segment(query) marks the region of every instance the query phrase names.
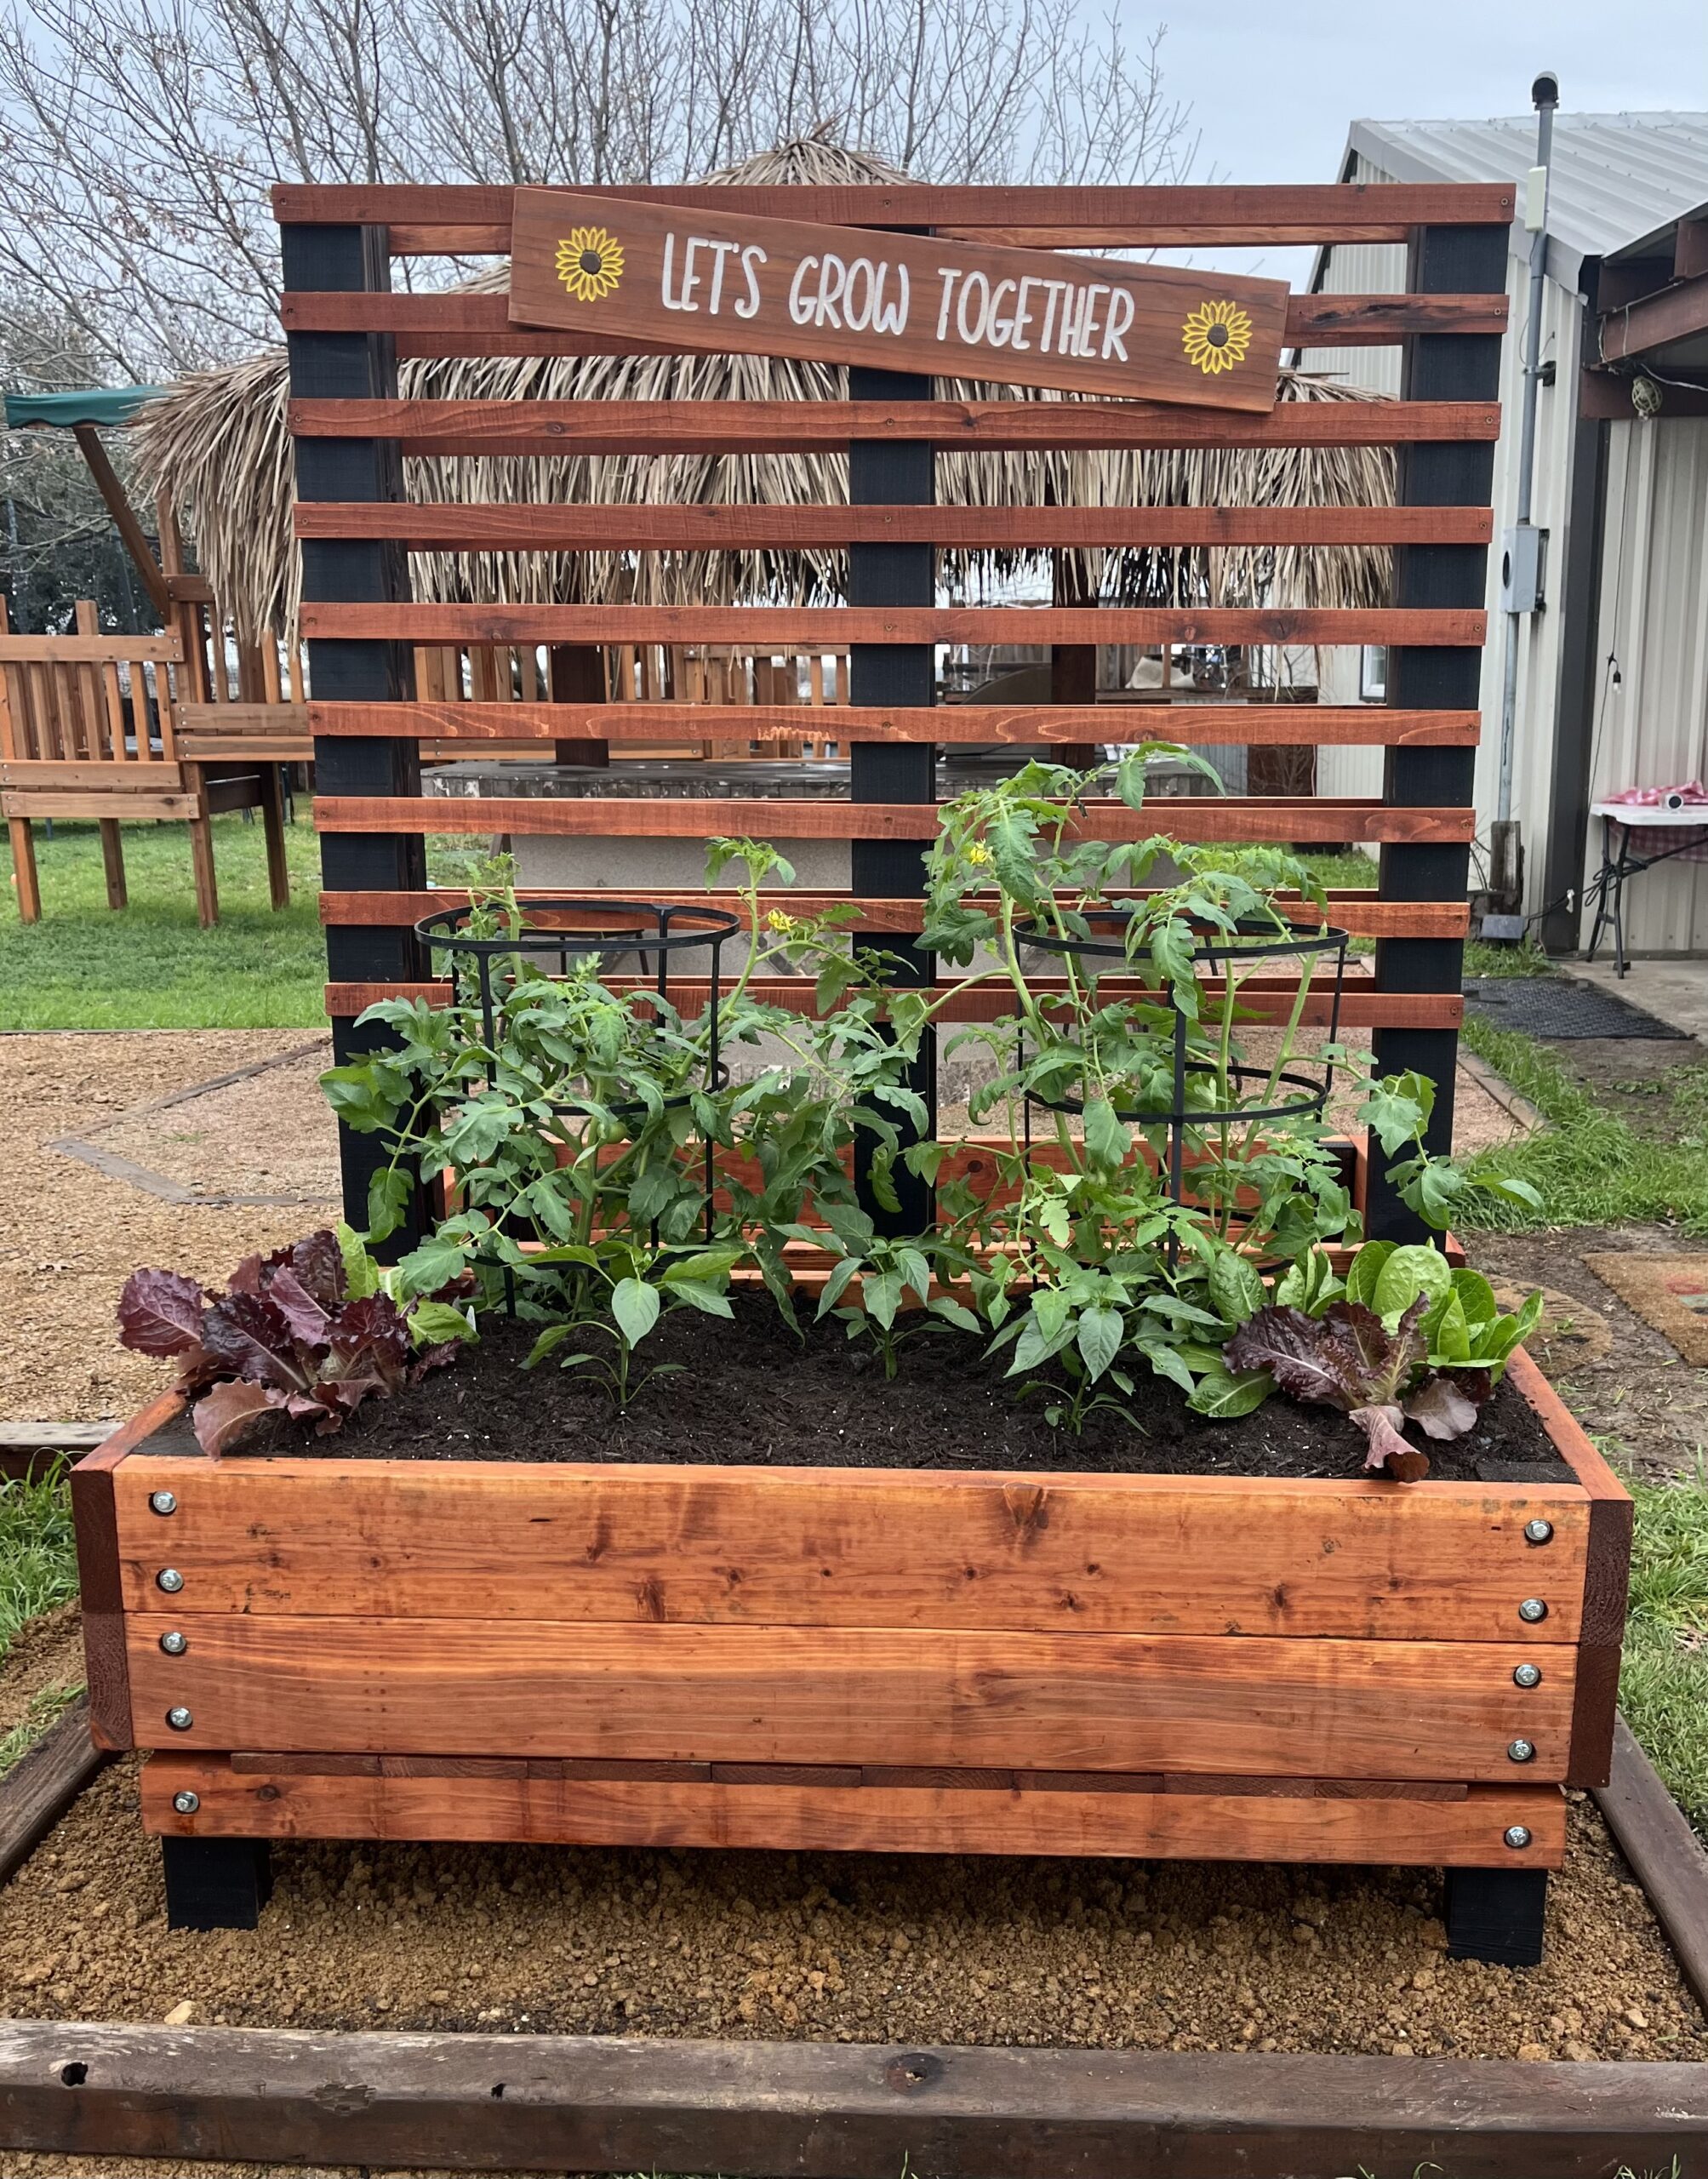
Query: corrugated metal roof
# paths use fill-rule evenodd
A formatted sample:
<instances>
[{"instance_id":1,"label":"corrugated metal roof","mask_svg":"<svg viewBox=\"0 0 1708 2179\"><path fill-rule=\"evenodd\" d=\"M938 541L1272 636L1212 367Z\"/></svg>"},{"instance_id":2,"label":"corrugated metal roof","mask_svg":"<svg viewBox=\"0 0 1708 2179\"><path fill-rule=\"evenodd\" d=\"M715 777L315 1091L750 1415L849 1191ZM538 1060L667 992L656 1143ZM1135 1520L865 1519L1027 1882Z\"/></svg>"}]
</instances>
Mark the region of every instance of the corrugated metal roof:
<instances>
[{"instance_id":1,"label":"corrugated metal roof","mask_svg":"<svg viewBox=\"0 0 1708 2179\"><path fill-rule=\"evenodd\" d=\"M1665 232L1677 220L1708 211L1708 113L1659 112L1594 115L1561 112L1555 120L1549 203L1551 272L1574 284L1583 257L1610 257ZM1349 131L1348 151L1398 180L1521 181L1534 161L1537 117L1530 115L1485 120L1356 121Z\"/></svg>"}]
</instances>

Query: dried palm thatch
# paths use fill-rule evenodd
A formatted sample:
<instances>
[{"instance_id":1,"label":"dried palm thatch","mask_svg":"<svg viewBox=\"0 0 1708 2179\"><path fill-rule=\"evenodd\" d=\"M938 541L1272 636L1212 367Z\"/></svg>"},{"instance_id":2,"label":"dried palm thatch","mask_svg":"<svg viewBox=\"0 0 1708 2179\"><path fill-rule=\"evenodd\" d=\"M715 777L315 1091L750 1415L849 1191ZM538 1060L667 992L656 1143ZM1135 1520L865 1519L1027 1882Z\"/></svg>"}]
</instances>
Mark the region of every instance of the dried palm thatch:
<instances>
[{"instance_id":1,"label":"dried palm thatch","mask_svg":"<svg viewBox=\"0 0 1708 2179\"><path fill-rule=\"evenodd\" d=\"M235 365L183 378L140 414L134 436L144 478L177 508L194 537L201 566L243 640L278 630L294 638L300 566L292 532L294 482L284 352L273 349ZM1384 447L942 455L937 466L940 499L953 506L1387 505L1394 499L1393 455ZM413 594L421 601L494 603L796 603L840 593L846 571L840 553L804 551L631 554L441 553L412 556ZM405 490L412 500L620 505L847 502L847 460L837 455L731 453L641 456L423 458L405 462ZM411 359L399 365L402 395L426 399L814 401L847 397L847 370L814 362L702 354L682 357ZM1128 601L1341 606L1378 603L1386 592L1388 555L1377 548L1088 551L1064 571L1072 596ZM909 178L887 162L833 145L820 134L707 177L710 182L763 184L898 183ZM963 594L1025 572L1049 555L1006 549L940 556L943 580ZM1305 374L1283 373L1282 399L1322 402L1380 397ZM1054 399L1073 397L945 379L944 397ZM500 266L466 283L474 292L502 292L509 269Z\"/></svg>"}]
</instances>

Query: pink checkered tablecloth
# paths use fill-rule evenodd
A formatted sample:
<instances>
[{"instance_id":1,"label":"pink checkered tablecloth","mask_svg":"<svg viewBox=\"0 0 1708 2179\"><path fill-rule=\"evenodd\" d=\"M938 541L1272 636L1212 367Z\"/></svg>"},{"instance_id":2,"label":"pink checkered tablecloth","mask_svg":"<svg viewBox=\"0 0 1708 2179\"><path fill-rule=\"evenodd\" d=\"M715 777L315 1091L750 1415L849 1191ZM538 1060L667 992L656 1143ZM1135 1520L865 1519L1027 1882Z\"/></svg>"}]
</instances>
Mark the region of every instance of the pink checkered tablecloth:
<instances>
[{"instance_id":1,"label":"pink checkered tablecloth","mask_svg":"<svg viewBox=\"0 0 1708 2179\"><path fill-rule=\"evenodd\" d=\"M1628 852L1642 859L1664 855L1683 861L1708 861L1708 790L1699 780L1665 787L1631 788L1595 801L1591 814L1611 819L1626 829ZM1676 796L1677 806L1668 806Z\"/></svg>"}]
</instances>

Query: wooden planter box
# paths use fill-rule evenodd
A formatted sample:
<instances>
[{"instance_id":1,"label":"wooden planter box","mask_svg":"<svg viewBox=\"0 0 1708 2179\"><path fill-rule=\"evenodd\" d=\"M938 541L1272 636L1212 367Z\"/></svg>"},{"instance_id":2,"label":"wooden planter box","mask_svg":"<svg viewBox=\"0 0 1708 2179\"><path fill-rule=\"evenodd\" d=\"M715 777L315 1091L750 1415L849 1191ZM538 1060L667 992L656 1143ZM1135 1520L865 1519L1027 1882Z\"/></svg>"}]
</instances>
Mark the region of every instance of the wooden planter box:
<instances>
[{"instance_id":1,"label":"wooden planter box","mask_svg":"<svg viewBox=\"0 0 1708 2179\"><path fill-rule=\"evenodd\" d=\"M174 1399L150 1407L74 1472L92 1713L103 1746L154 1750L142 1773L145 1823L170 1839L347 1838L1269 1859L1545 1870L1563 1856L1563 1786L1607 1779L1632 1510L1626 1495L1522 1350L1511 1368L1577 1479L1535 1486L720 1467L200 1457Z\"/></svg>"}]
</instances>

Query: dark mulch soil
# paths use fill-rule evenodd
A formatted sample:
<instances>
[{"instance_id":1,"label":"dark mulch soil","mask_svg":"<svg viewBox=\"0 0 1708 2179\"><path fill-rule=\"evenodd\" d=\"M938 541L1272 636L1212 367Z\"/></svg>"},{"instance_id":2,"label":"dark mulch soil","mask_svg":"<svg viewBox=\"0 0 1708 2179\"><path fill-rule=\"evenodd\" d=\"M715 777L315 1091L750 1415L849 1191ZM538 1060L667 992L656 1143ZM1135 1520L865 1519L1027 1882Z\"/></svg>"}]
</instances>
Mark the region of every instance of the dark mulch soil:
<instances>
[{"instance_id":1,"label":"dark mulch soil","mask_svg":"<svg viewBox=\"0 0 1708 2179\"><path fill-rule=\"evenodd\" d=\"M1208 1474L1340 1478L1360 1473L1365 1439L1341 1415L1273 1396L1249 1417L1210 1424L1190 1414L1173 1386L1143 1375L1130 1405L1140 1427L1108 1411L1093 1415L1081 1437L1048 1427L1038 1394L1018 1405L1002 1375L1008 1357L985 1362L952 1330L934 1326L909 1338L894 1382L865 1345L849 1346L839 1324L807 1327L803 1343L791 1335L768 1300L742 1296L733 1323L680 1310L667 1317L639 1350L645 1361L682 1365L648 1386L620 1419L597 1386L550 1363L531 1374L519 1368L533 1333L499 1320L463 1359L394 1401L365 1405L339 1435L258 1438L247 1450L363 1458L500 1459ZM1536 1482L1571 1479L1524 1400L1503 1383L1465 1439L1428 1446L1433 1477L1448 1480Z\"/></svg>"}]
</instances>

